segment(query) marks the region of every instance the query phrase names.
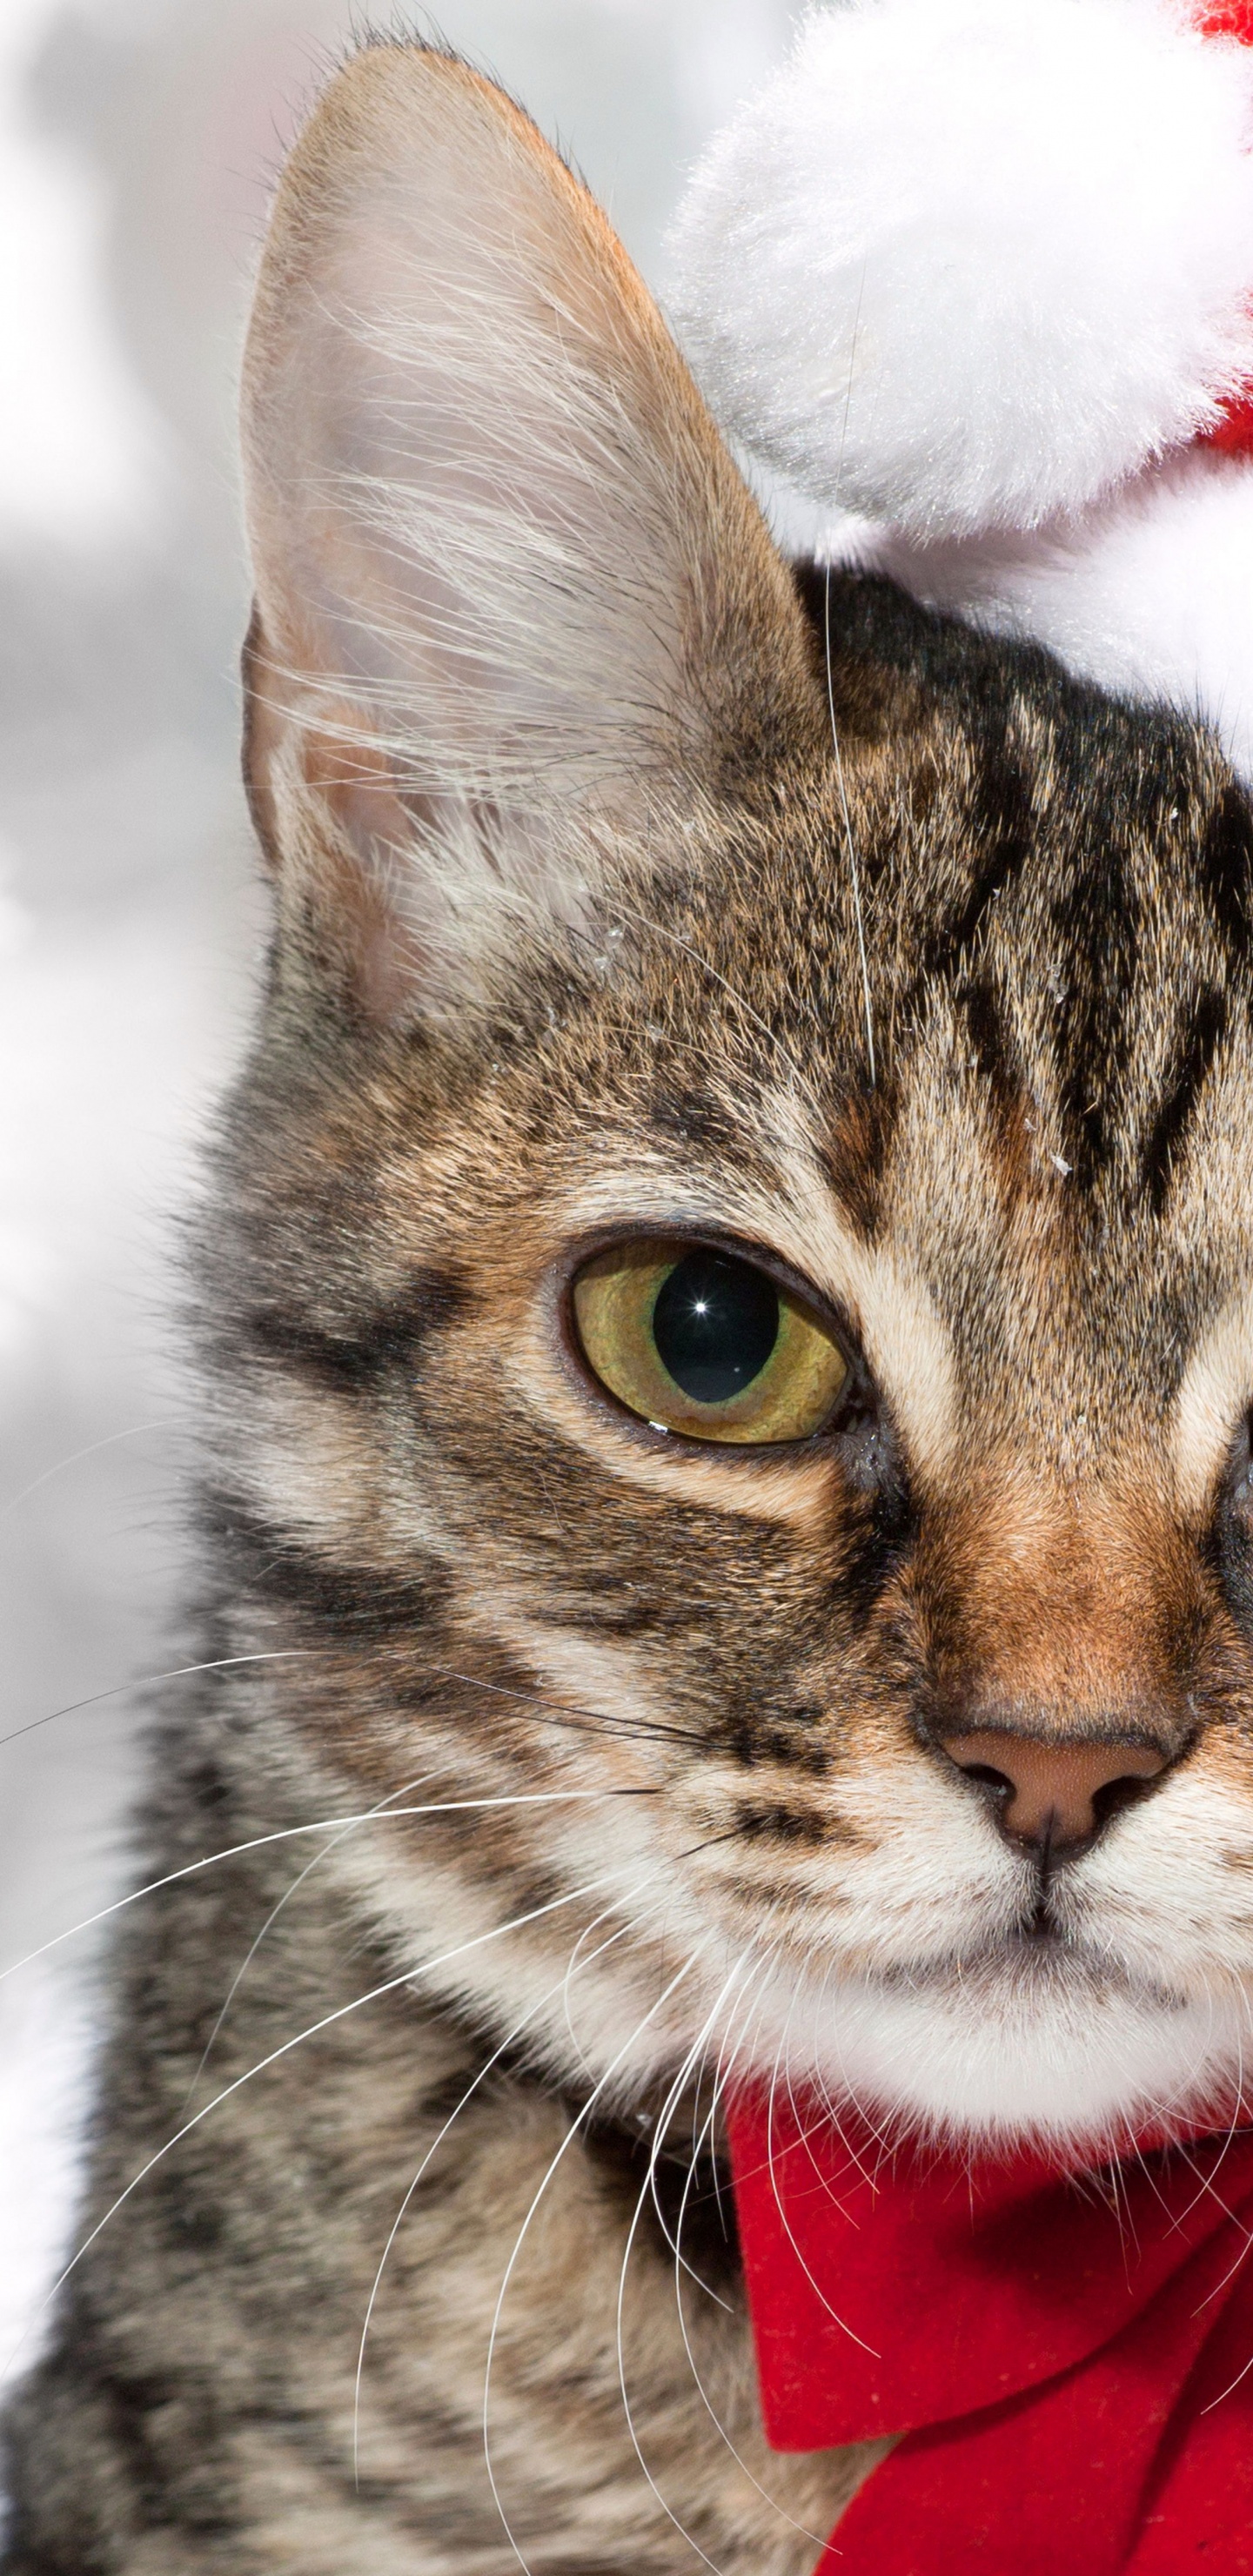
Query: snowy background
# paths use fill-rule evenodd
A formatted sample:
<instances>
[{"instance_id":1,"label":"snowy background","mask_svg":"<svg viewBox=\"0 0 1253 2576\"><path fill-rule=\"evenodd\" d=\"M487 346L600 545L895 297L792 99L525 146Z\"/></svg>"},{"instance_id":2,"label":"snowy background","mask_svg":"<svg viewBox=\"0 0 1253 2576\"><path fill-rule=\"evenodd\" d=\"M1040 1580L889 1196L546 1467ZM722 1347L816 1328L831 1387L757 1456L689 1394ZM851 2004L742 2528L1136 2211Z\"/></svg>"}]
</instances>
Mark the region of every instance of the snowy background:
<instances>
[{"instance_id":1,"label":"snowy background","mask_svg":"<svg viewBox=\"0 0 1253 2576\"><path fill-rule=\"evenodd\" d=\"M236 657L248 610L233 456L235 366L269 177L307 97L355 21L335 0L0 0L0 588L0 1968L0 2375L34 2352L44 2291L69 2224L74 2127L93 2015L91 1933L14 1968L124 1889L126 1806L134 1781L132 1680L178 1661L179 1493L190 1418L170 1318L177 1217L209 1110L242 1042L263 920L237 778ZM580 164L648 277L659 279L663 230L690 160L782 52L798 11L784 0L444 0L438 30L509 86Z\"/></svg>"}]
</instances>

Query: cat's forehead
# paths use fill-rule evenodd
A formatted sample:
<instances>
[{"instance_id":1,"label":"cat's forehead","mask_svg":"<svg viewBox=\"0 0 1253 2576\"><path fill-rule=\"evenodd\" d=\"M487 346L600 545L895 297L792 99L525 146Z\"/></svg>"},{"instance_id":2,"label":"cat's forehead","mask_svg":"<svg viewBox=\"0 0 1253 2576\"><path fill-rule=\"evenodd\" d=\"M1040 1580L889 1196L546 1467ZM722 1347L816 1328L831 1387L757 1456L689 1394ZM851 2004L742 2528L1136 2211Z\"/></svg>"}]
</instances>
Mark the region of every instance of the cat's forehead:
<instances>
[{"instance_id":1,"label":"cat's forehead","mask_svg":"<svg viewBox=\"0 0 1253 2576\"><path fill-rule=\"evenodd\" d=\"M839 762L828 737L660 814L642 869L607 892L596 923L550 950L524 945L502 980L490 1025L474 1015L452 1044L387 1040L385 1058L339 1069L333 1170L321 1105L298 1161L301 1240L314 1164L336 1212L318 1237L317 1270L329 1299L343 1238L347 1303L365 1261L384 1305L434 1264L521 1311L538 1277L623 1228L689 1227L771 1255L848 1317L925 1451L977 1416L989 1436L1048 1448L1080 1427L1099 1448L1154 1435L1199 1369L1206 1458L1228 1431L1251 1336L1236 1324L1253 1270L1253 1086L1250 1081L1252 823L1247 800L1203 729L1077 688L1045 656L988 642L861 585L848 590L832 670ZM355 1193L352 1223L341 1225L340 1191Z\"/></svg>"},{"instance_id":2,"label":"cat's forehead","mask_svg":"<svg viewBox=\"0 0 1253 2576\"><path fill-rule=\"evenodd\" d=\"M622 1166L638 1171L650 1207L672 1180L677 1208L775 1249L829 1293L864 1303L873 1270L915 1283L898 1328L936 1356L920 1316L925 1304L969 1385L982 1387L1000 1422L1065 1401L1125 1424L1173 1401L1193 1353L1253 1264L1253 1100L1248 1072L1253 834L1247 803L1202 732L1101 700L1011 658L998 664L999 702L980 705L967 685L913 693L913 717L892 737L790 779L775 816L730 828L697 895L657 918L639 982L605 1000L615 1034L606 1054L601 1014L572 1100L618 1134ZM595 1222L608 1222L615 1180L600 1174Z\"/></svg>"}]
</instances>

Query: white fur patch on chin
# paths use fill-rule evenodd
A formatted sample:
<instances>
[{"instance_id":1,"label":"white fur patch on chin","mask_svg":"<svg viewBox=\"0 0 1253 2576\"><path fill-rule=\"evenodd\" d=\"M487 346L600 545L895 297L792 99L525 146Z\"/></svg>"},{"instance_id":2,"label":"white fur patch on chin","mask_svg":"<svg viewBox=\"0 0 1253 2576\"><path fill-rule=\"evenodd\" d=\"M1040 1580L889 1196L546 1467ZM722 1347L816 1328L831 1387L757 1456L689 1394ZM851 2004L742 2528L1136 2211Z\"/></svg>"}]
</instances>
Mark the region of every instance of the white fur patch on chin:
<instances>
[{"instance_id":1,"label":"white fur patch on chin","mask_svg":"<svg viewBox=\"0 0 1253 2576\"><path fill-rule=\"evenodd\" d=\"M966 2146L1027 2140L1093 2149L1146 2125L1183 2128L1235 2094L1248 2059L1251 2022L1248 2001L1238 1988L1174 1998L1131 1983L1088 1958L1026 1955L1000 1966L892 1982L833 1976L808 1992L757 1987L752 2035L741 2040L741 2052L766 2079L783 2072L794 2088L817 2085L829 2098Z\"/></svg>"}]
</instances>

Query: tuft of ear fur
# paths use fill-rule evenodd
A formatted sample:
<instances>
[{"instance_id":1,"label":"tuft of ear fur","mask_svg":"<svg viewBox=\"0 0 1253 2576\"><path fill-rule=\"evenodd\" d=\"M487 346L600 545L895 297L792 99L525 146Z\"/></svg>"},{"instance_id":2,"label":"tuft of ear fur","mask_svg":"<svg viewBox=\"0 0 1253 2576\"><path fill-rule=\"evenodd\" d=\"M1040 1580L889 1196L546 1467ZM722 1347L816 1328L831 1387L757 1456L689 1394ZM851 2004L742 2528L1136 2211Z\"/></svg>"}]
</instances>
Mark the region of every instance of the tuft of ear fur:
<instances>
[{"instance_id":1,"label":"tuft of ear fur","mask_svg":"<svg viewBox=\"0 0 1253 2576\"><path fill-rule=\"evenodd\" d=\"M259 830L295 913L312 918L368 1008L386 1018L453 1010L527 925L581 924L607 878L685 796L715 793L785 738L816 698L800 608L763 524L641 282L588 194L510 100L455 58L421 43L367 45L334 80L285 167L263 258L244 364L244 450L257 605L245 660L250 705L245 761Z\"/></svg>"}]
</instances>

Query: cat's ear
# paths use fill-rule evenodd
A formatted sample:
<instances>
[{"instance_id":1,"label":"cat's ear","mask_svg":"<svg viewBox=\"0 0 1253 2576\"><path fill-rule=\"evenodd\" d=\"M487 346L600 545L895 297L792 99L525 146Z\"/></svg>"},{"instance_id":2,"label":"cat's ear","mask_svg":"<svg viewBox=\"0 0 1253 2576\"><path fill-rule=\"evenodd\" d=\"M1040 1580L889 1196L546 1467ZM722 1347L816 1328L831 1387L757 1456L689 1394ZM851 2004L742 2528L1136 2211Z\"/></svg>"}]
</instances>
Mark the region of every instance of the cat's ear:
<instances>
[{"instance_id":1,"label":"cat's ear","mask_svg":"<svg viewBox=\"0 0 1253 2576\"><path fill-rule=\"evenodd\" d=\"M245 360L245 460L257 606L245 662L250 702L245 763L260 833L288 895L346 964L366 1005L387 1016L455 1006L481 961L516 935L520 918L585 919L614 853L644 844L661 816L733 780L810 716L816 693L803 619L787 572L648 295L595 203L511 101L455 59L417 44L376 44L361 51L331 85L286 166L263 258Z\"/></svg>"}]
</instances>

